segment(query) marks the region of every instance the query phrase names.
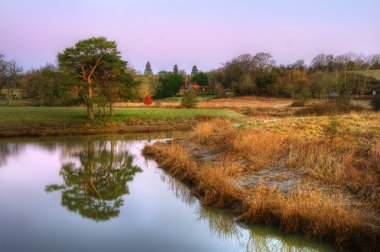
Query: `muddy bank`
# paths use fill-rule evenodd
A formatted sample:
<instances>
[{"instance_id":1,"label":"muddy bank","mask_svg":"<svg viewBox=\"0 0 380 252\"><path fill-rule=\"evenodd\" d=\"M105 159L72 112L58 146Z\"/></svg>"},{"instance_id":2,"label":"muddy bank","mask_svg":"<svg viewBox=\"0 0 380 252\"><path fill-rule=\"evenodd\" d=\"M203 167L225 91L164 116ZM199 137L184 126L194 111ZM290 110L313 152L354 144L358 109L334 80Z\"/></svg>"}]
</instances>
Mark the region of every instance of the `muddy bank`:
<instances>
[{"instance_id":1,"label":"muddy bank","mask_svg":"<svg viewBox=\"0 0 380 252\"><path fill-rule=\"evenodd\" d=\"M248 223L261 222L278 225L283 232L302 232L309 238L327 241L335 244L339 249L346 250L378 251L380 234L379 230L378 199L379 194L376 174L379 170L377 156L378 144L370 149L351 149L339 141L333 142L305 142L296 140L282 139L269 133L257 132L235 129L225 121L214 123L199 124L191 136L166 143L157 143L144 149L144 153L153 157L161 167L190 186L194 195L198 196L205 205L229 209L238 214L239 220ZM364 156L367 160L358 160ZM361 171L357 169L356 165L361 167Z\"/></svg>"}]
</instances>

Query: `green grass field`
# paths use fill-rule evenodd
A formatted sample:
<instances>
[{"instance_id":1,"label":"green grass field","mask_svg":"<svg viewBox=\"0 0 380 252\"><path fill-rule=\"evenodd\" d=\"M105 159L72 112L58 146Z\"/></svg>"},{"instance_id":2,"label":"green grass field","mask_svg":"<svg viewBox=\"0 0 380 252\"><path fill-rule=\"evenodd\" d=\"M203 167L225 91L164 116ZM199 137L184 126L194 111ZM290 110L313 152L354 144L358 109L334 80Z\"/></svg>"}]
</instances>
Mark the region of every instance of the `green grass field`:
<instances>
[{"instance_id":1,"label":"green grass field","mask_svg":"<svg viewBox=\"0 0 380 252\"><path fill-rule=\"evenodd\" d=\"M363 71L358 71L361 73L369 77L372 77L378 80L380 80L380 70L361 70Z\"/></svg>"},{"instance_id":2,"label":"green grass field","mask_svg":"<svg viewBox=\"0 0 380 252\"><path fill-rule=\"evenodd\" d=\"M237 119L244 116L236 112L230 110L206 109L189 109L149 108L116 108L114 117L107 116L99 118L96 116L94 121L88 121L85 107L10 107L0 106L0 133L9 132L13 134L17 131L22 131L24 135L25 132L44 129L54 130L56 131L79 128L83 128L84 124L93 129L103 128L106 129L112 127L120 127L120 124L128 124L134 120L146 125L154 125L157 120L171 125L175 125L187 121L193 121L200 117L213 117ZM97 115L97 111L95 108L95 115Z\"/></svg>"},{"instance_id":3,"label":"green grass field","mask_svg":"<svg viewBox=\"0 0 380 252\"><path fill-rule=\"evenodd\" d=\"M221 117L226 118L230 118L235 119L241 117L242 115L238 113L231 110L213 109L182 109L176 108L172 109L168 108L117 108L116 110L115 119L122 118L130 118L153 119L169 119L174 120L178 118L193 118L199 116Z\"/></svg>"}]
</instances>

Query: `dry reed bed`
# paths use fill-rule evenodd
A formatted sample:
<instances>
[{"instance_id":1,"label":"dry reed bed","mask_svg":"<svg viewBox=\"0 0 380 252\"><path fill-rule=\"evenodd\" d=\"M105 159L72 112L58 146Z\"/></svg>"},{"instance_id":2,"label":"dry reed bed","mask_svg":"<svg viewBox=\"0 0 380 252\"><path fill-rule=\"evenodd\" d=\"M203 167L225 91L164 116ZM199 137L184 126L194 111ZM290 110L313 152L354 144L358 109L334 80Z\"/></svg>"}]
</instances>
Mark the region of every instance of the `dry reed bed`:
<instances>
[{"instance_id":1,"label":"dry reed bed","mask_svg":"<svg viewBox=\"0 0 380 252\"><path fill-rule=\"evenodd\" d=\"M177 140L167 143L158 143L144 148L144 153L155 158L161 167L190 186L193 194L199 196L203 204L221 208L229 208L240 214L240 220L248 223L261 222L277 224L286 232L303 232L306 236L332 242L342 249L379 250L379 200L380 142L373 139L373 143L362 146L361 142L347 136L338 136L309 140L300 139L296 134L285 136L268 131L264 132L252 129L235 129L229 121L221 119L198 124L191 135L185 139ZM302 179L297 183L306 183L286 193L266 183L264 177L261 182L242 187L237 185L238 180L277 165L280 159L286 167L280 168L281 172L295 170L301 171ZM218 162L200 160L194 154L196 148L220 154ZM280 184L287 177L277 176Z\"/></svg>"}]
</instances>

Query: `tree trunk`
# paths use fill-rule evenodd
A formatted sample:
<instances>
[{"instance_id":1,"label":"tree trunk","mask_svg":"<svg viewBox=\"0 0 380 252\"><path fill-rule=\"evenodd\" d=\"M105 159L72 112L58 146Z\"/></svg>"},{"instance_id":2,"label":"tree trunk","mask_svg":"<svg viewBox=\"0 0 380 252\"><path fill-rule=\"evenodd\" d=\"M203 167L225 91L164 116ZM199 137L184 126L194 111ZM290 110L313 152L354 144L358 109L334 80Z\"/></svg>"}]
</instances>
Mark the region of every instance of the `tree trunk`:
<instances>
[{"instance_id":1,"label":"tree trunk","mask_svg":"<svg viewBox=\"0 0 380 252\"><path fill-rule=\"evenodd\" d=\"M101 109L99 103L98 105L98 116L100 119L101 115Z\"/></svg>"},{"instance_id":2,"label":"tree trunk","mask_svg":"<svg viewBox=\"0 0 380 252\"><path fill-rule=\"evenodd\" d=\"M92 96L92 88L90 78L88 81L88 91L87 108L88 118L89 120L93 120L94 118L94 112Z\"/></svg>"},{"instance_id":3,"label":"tree trunk","mask_svg":"<svg viewBox=\"0 0 380 252\"><path fill-rule=\"evenodd\" d=\"M89 120L93 120L94 118L94 114L93 103L92 105L91 101L87 103L87 110L88 118Z\"/></svg>"},{"instance_id":4,"label":"tree trunk","mask_svg":"<svg viewBox=\"0 0 380 252\"><path fill-rule=\"evenodd\" d=\"M110 116L113 116L114 114L114 104L112 103L110 103Z\"/></svg>"}]
</instances>

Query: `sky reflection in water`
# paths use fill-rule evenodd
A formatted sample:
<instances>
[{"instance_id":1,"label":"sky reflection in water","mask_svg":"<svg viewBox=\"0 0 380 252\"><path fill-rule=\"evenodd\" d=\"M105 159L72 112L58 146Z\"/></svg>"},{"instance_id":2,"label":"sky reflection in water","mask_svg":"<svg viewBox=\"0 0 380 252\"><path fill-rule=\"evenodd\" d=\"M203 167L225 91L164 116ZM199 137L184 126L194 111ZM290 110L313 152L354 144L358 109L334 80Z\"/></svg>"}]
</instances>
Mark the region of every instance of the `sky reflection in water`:
<instances>
[{"instance_id":1,"label":"sky reflection in water","mask_svg":"<svg viewBox=\"0 0 380 252\"><path fill-rule=\"evenodd\" d=\"M104 137L91 137L46 139L0 140L0 251L155 251L333 251L332 247L326 244L309 241L298 235L285 235L272 228L261 225L246 227L234 222L235 216L218 209L202 207L197 199L193 197L187 187L157 167L154 161L145 159L141 154L141 150L148 140L133 140L128 136L106 136Z\"/></svg>"}]
</instances>

